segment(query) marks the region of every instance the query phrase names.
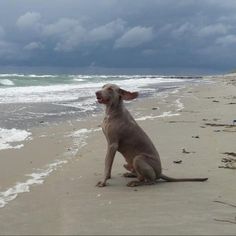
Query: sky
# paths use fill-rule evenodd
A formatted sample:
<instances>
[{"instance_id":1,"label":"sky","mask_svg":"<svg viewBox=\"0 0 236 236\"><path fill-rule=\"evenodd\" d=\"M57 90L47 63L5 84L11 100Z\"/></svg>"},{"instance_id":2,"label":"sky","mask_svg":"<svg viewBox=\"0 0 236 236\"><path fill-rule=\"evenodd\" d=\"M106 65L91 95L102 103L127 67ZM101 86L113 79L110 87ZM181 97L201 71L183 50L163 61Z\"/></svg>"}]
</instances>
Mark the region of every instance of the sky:
<instances>
[{"instance_id":1,"label":"sky","mask_svg":"<svg viewBox=\"0 0 236 236\"><path fill-rule=\"evenodd\" d=\"M86 71L133 72L181 74L196 73L196 74L223 73L236 69L236 0L230 0L104 0L0 0L0 72L10 68L51 68L55 71L85 70Z\"/></svg>"}]
</instances>

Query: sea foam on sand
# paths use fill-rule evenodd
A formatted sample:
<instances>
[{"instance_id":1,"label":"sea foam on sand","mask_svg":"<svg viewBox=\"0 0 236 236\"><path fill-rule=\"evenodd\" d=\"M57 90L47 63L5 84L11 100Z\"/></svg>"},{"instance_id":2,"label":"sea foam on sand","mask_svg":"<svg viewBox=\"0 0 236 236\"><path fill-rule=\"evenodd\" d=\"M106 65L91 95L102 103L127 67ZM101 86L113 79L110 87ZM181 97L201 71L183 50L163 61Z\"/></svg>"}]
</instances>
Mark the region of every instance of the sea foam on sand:
<instances>
[{"instance_id":1,"label":"sea foam on sand","mask_svg":"<svg viewBox=\"0 0 236 236\"><path fill-rule=\"evenodd\" d=\"M152 120L157 118L161 118L174 116L178 116L181 114L177 113L173 113L170 111L166 112L163 112L163 114L155 116L152 115L148 116L144 116L136 118L135 120L139 121Z\"/></svg>"},{"instance_id":2,"label":"sea foam on sand","mask_svg":"<svg viewBox=\"0 0 236 236\"><path fill-rule=\"evenodd\" d=\"M25 130L21 130L13 128L12 129L8 129L0 128L0 150L7 149L12 149L10 148L18 149L23 147L25 145L21 144L15 144L21 142L22 142L26 140L29 140L30 138L31 133Z\"/></svg>"},{"instance_id":3,"label":"sea foam on sand","mask_svg":"<svg viewBox=\"0 0 236 236\"><path fill-rule=\"evenodd\" d=\"M43 184L46 178L47 177L53 172L64 165L64 164L68 163L68 160L55 160L54 162L45 166L44 168L40 169L33 173L24 176L29 177L23 182L19 182L17 183L13 186L7 189L6 191L0 192L0 208L1 208L5 207L8 203L16 198L19 194L24 193L30 192L31 187L36 185ZM88 129L84 128L73 132L70 134L66 136L68 137L72 137L74 140L74 144L70 153L70 158L73 158L79 149L86 145L86 139L88 138L88 134L92 132L100 131L102 129L100 128L94 128Z\"/></svg>"},{"instance_id":4,"label":"sea foam on sand","mask_svg":"<svg viewBox=\"0 0 236 236\"><path fill-rule=\"evenodd\" d=\"M43 184L45 178L48 176L59 167L63 164L67 163L67 161L65 160L57 160L57 161L53 163L48 165L45 169L41 170L38 171L38 172L26 175L27 177L31 177L24 182L21 182L17 183L12 187L3 192L0 192L0 208L2 208L6 206L9 202L15 199L18 195L18 194L23 193L30 192L30 187L33 185L39 184Z\"/></svg>"}]
</instances>

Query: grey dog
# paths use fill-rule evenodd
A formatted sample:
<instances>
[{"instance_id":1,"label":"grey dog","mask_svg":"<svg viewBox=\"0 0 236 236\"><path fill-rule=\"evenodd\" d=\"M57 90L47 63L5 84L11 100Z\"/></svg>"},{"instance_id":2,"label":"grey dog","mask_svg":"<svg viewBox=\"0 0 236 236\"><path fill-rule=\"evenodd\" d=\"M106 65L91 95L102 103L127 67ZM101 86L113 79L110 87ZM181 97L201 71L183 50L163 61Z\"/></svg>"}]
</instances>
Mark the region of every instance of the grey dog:
<instances>
[{"instance_id":1,"label":"grey dog","mask_svg":"<svg viewBox=\"0 0 236 236\"><path fill-rule=\"evenodd\" d=\"M97 101L101 104L105 104L106 108L106 114L102 125L102 129L107 140L107 151L105 161L105 168L104 179L98 182L96 186L102 187L106 186L107 180L111 178L111 170L115 155L117 151L123 155L127 163L123 166L130 172L124 174L125 177L136 177L138 180L129 182L126 186L132 187L140 185L145 185L154 184L159 178L170 182L187 181L205 181L209 178L180 178L180 179L169 177L163 174L159 154L149 137L137 123L123 104L123 100L131 100L138 97L138 93L126 91L113 84L107 84L102 87L102 89L96 92Z\"/></svg>"}]
</instances>

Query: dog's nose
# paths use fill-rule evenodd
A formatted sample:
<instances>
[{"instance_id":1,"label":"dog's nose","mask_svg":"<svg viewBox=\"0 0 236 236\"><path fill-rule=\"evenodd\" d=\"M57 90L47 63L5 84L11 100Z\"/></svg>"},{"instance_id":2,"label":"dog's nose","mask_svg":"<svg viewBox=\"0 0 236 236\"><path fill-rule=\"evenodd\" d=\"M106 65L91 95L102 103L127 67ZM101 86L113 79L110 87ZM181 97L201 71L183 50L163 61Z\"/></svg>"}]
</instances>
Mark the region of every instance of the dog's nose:
<instances>
[{"instance_id":1,"label":"dog's nose","mask_svg":"<svg viewBox=\"0 0 236 236\"><path fill-rule=\"evenodd\" d=\"M100 91L96 91L98 92L95 92L96 96L101 96L101 92Z\"/></svg>"}]
</instances>

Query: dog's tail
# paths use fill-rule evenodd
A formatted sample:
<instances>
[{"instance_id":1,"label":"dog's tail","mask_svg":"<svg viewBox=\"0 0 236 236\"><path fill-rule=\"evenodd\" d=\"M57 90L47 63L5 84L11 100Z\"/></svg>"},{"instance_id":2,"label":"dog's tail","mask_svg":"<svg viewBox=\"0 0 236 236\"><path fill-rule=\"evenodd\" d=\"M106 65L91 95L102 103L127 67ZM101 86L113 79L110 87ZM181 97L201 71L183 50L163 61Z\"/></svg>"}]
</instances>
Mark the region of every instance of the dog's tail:
<instances>
[{"instance_id":1,"label":"dog's tail","mask_svg":"<svg viewBox=\"0 0 236 236\"><path fill-rule=\"evenodd\" d=\"M169 182L187 182L198 181L202 182L208 180L208 178L174 178L167 176L163 174L162 175L161 173L160 178Z\"/></svg>"}]
</instances>

